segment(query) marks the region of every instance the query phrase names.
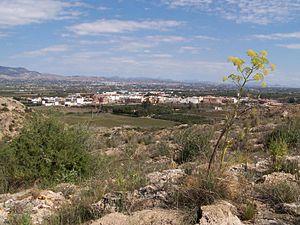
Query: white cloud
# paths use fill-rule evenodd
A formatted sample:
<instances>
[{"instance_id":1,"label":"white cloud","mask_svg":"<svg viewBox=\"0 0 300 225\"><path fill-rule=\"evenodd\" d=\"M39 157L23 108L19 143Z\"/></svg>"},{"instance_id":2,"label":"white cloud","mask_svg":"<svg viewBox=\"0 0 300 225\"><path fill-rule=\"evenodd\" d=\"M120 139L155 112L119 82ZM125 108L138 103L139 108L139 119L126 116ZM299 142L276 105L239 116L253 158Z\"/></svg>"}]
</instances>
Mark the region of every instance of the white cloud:
<instances>
[{"instance_id":1,"label":"white cloud","mask_svg":"<svg viewBox=\"0 0 300 225\"><path fill-rule=\"evenodd\" d=\"M190 46L182 46L181 48L180 46L179 53L186 53L197 54L203 51L211 50L209 48L205 48Z\"/></svg>"},{"instance_id":2,"label":"white cloud","mask_svg":"<svg viewBox=\"0 0 300 225\"><path fill-rule=\"evenodd\" d=\"M289 49L300 49L300 43L298 44L278 44L277 46Z\"/></svg>"},{"instance_id":3,"label":"white cloud","mask_svg":"<svg viewBox=\"0 0 300 225\"><path fill-rule=\"evenodd\" d=\"M162 3L167 5L172 8L184 7L196 9L200 10L205 11L210 14L220 15L224 18L228 20L232 20L238 23L251 23L263 25L280 22L286 22L293 19L299 17L300 9L300 0L235 0L161 0Z\"/></svg>"},{"instance_id":4,"label":"white cloud","mask_svg":"<svg viewBox=\"0 0 300 225\"><path fill-rule=\"evenodd\" d=\"M254 35L254 38L267 40L274 40L291 39L300 39L300 32L292 32L290 33L280 33L264 34L260 34Z\"/></svg>"},{"instance_id":5,"label":"white cloud","mask_svg":"<svg viewBox=\"0 0 300 225\"><path fill-rule=\"evenodd\" d=\"M67 54L65 57L56 59L52 66L54 68L63 70L67 69L69 73L61 72L64 74L86 74L105 75L127 77L139 76L165 79L204 80L220 80L223 75L228 73L232 70L230 64L226 62L204 61L193 59L182 59L176 55L172 55L164 52L159 52L151 54L123 55L122 54L116 55L111 52L88 52L84 52Z\"/></svg>"},{"instance_id":6,"label":"white cloud","mask_svg":"<svg viewBox=\"0 0 300 225\"><path fill-rule=\"evenodd\" d=\"M172 43L183 42L187 40L187 38L180 36L172 36L168 35L170 36L158 35L154 35L156 36L148 36L146 37L146 41L149 41L157 43Z\"/></svg>"},{"instance_id":7,"label":"white cloud","mask_svg":"<svg viewBox=\"0 0 300 225\"><path fill-rule=\"evenodd\" d=\"M121 20L106 20L102 19L104 20L99 20L94 22L84 23L83 23L69 27L69 30L73 32L78 35L94 35L106 33L120 33L141 30L164 30L175 27L180 26L181 22L170 20L159 20L155 21L151 20L147 21L143 21Z\"/></svg>"},{"instance_id":8,"label":"white cloud","mask_svg":"<svg viewBox=\"0 0 300 225\"><path fill-rule=\"evenodd\" d=\"M0 32L0 38L6 37L10 34L4 32Z\"/></svg>"},{"instance_id":9,"label":"white cloud","mask_svg":"<svg viewBox=\"0 0 300 225\"><path fill-rule=\"evenodd\" d=\"M204 35L196 35L194 38L201 40L208 40L215 41L219 39L216 38Z\"/></svg>"},{"instance_id":10,"label":"white cloud","mask_svg":"<svg viewBox=\"0 0 300 225\"><path fill-rule=\"evenodd\" d=\"M41 56L49 54L49 53L64 52L68 50L68 46L64 45L53 45L55 46L51 46L44 48L32 51L28 51L21 54L24 56Z\"/></svg>"},{"instance_id":11,"label":"white cloud","mask_svg":"<svg viewBox=\"0 0 300 225\"><path fill-rule=\"evenodd\" d=\"M200 8L205 7L212 3L214 1L212 0L162 0L163 3L168 5L173 8L180 7L196 7Z\"/></svg>"},{"instance_id":12,"label":"white cloud","mask_svg":"<svg viewBox=\"0 0 300 225\"><path fill-rule=\"evenodd\" d=\"M18 25L22 25L34 23L38 23L50 20L73 18L81 14L73 8L81 6L79 2L70 2L62 0L0 0L0 26L5 27Z\"/></svg>"}]
</instances>

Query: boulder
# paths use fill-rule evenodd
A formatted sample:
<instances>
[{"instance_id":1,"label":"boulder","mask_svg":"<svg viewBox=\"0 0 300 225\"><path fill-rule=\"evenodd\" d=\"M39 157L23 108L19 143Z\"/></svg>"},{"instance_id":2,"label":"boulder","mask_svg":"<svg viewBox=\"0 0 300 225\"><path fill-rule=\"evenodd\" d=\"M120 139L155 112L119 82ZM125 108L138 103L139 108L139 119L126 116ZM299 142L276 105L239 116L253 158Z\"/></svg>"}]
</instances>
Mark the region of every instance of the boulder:
<instances>
[{"instance_id":1,"label":"boulder","mask_svg":"<svg viewBox=\"0 0 300 225\"><path fill-rule=\"evenodd\" d=\"M109 214L96 221L93 222L89 225L151 225L182 225L183 219L183 214L178 211L174 210L157 209L153 209L151 210L146 210L138 211L134 213L131 215L126 215L119 213L115 213Z\"/></svg>"},{"instance_id":2,"label":"boulder","mask_svg":"<svg viewBox=\"0 0 300 225\"><path fill-rule=\"evenodd\" d=\"M202 206L201 209L201 218L199 222L199 225L243 225L243 224L240 219L236 216L237 212L237 211L236 207L229 203L225 201L221 201L212 205Z\"/></svg>"},{"instance_id":3,"label":"boulder","mask_svg":"<svg viewBox=\"0 0 300 225\"><path fill-rule=\"evenodd\" d=\"M0 224L4 224L7 222L9 214L13 213L16 214L23 214L25 213L31 216L32 224L42 224L45 218L47 218L57 211L56 210L62 207L62 206L70 203L70 201L65 198L61 192L55 192L48 190L43 190L39 191L33 189L25 191L20 194L18 193L14 194L8 194L5 198L2 196L3 202L0 203L0 220Z\"/></svg>"}]
</instances>

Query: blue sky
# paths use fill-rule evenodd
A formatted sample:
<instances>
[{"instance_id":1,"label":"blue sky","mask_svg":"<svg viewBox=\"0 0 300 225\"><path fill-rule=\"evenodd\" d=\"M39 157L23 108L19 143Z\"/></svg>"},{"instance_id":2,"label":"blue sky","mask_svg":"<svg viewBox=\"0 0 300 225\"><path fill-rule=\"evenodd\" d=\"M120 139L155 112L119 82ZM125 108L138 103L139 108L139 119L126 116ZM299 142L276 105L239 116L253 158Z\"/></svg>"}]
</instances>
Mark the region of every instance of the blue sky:
<instances>
[{"instance_id":1,"label":"blue sky","mask_svg":"<svg viewBox=\"0 0 300 225\"><path fill-rule=\"evenodd\" d=\"M88 75L134 77L145 77L197 81L221 81L223 76L232 71L231 66L227 61L228 56L233 55L245 57L247 49L266 50L270 53L270 60L278 66L278 70L266 80L273 84L300 86L300 0L120 0L13 0L0 0L0 40L1 44L0 59L0 64L6 66L20 66L46 73L52 73L66 75Z\"/></svg>"}]
</instances>

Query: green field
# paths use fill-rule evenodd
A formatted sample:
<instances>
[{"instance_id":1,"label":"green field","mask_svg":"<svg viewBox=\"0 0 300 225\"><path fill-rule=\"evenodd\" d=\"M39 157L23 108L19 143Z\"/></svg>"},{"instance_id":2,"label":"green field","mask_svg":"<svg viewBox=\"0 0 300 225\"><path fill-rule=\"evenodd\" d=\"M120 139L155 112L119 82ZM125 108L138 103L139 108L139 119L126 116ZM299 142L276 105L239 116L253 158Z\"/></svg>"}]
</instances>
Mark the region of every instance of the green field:
<instances>
[{"instance_id":1,"label":"green field","mask_svg":"<svg viewBox=\"0 0 300 225\"><path fill-rule=\"evenodd\" d=\"M173 126L178 124L178 123L171 121L156 119L137 117L122 116L118 115L108 114L109 113L94 115L92 119L91 114L83 113L79 113L77 114L62 114L61 117L63 121L69 124L75 125L76 124L83 124L95 127L110 127L129 126L145 128L163 128Z\"/></svg>"}]
</instances>

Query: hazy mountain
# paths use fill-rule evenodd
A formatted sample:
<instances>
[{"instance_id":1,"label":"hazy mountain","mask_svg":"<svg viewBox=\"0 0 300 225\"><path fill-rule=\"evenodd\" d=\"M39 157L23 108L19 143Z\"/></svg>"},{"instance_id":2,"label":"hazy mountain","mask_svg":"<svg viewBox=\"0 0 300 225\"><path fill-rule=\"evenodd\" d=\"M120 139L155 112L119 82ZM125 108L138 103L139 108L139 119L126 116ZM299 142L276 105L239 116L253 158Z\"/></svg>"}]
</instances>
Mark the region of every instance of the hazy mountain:
<instances>
[{"instance_id":1,"label":"hazy mountain","mask_svg":"<svg viewBox=\"0 0 300 225\"><path fill-rule=\"evenodd\" d=\"M58 80L65 81L93 81L91 80L100 81L105 79L102 77L91 76L87 77L83 76L65 76L52 74L42 73L35 71L31 71L25 68L19 67L16 68L12 67L8 67L0 66L0 80L9 80L13 81L14 80L39 81L43 80L48 81L60 81Z\"/></svg>"}]
</instances>

